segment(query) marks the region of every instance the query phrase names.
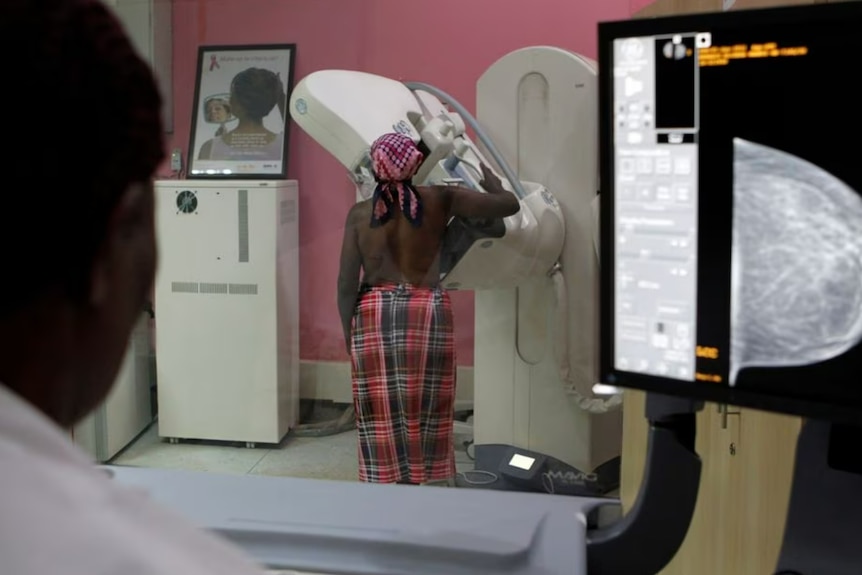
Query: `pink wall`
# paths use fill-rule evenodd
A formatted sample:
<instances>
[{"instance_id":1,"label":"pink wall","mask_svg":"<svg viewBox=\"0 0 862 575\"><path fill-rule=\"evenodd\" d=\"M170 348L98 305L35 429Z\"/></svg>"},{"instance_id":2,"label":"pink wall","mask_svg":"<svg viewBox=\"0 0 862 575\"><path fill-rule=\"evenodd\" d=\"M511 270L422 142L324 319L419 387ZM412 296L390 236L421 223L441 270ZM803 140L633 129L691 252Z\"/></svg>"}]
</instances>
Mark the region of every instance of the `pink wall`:
<instances>
[{"instance_id":1,"label":"pink wall","mask_svg":"<svg viewBox=\"0 0 862 575\"><path fill-rule=\"evenodd\" d=\"M296 43L295 82L315 70L334 68L357 69L399 79L421 81L441 87L473 111L476 79L498 58L515 49L531 45L552 45L596 57L596 22L627 17L641 0L440 0L430 3L408 0L177 0L174 4L174 86L175 131L171 145L186 154L193 96L197 46L211 44ZM343 168L295 125L290 134L289 177L300 182L301 358L307 360L346 360L335 300L335 286L343 221L354 194ZM453 294L460 365L473 365L473 294L466 292Z\"/></svg>"}]
</instances>

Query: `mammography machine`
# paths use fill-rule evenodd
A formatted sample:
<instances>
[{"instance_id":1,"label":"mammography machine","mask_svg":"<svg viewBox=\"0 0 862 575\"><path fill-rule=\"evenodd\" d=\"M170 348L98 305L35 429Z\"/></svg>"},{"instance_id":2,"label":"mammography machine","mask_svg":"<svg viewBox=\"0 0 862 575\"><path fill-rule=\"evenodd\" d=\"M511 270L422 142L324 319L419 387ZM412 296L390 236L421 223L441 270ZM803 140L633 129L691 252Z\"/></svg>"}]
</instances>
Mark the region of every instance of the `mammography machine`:
<instances>
[{"instance_id":1,"label":"mammography machine","mask_svg":"<svg viewBox=\"0 0 862 575\"><path fill-rule=\"evenodd\" d=\"M859 572L862 507L862 462L858 454L862 416L862 244L862 179L854 137L862 126L862 117L849 113L855 102L848 56L855 53L862 3L847 3L722 13L603 24L599 27L599 146L601 161L601 252L600 382L648 390L647 417L651 423L646 467L639 497L623 519L608 525L594 525L590 512L607 500L539 494L232 476L148 469L109 468L117 481L146 489L152 497L237 544L267 567L344 574L506 573L655 575L671 560L685 537L697 499L701 465L694 448L696 412L706 400L810 416L801 432L784 544L775 575L846 575Z\"/></svg>"},{"instance_id":2,"label":"mammography machine","mask_svg":"<svg viewBox=\"0 0 862 575\"><path fill-rule=\"evenodd\" d=\"M446 93L427 84L402 82L358 71L330 70L315 72L300 81L291 94L291 113L295 122L343 165L356 183L360 200L369 197L375 185L368 150L375 139L388 132L402 132L418 142L427 156L413 181L419 186L455 183L480 190L480 162L497 167L504 183L520 199L521 212L506 219L486 221L451 220L441 255L441 285L452 290L475 290L474 434L478 468L487 452L505 467L516 456L534 463L544 454L578 469L544 475L545 483L555 477L557 492L583 480L577 470L589 471L619 455L621 439L620 396L594 397L592 389L597 380L596 324L598 261L597 245L596 66L591 60L554 47L531 47L503 56L477 82L477 119ZM531 451L520 455L506 446ZM531 466L519 471L536 472Z\"/></svg>"}]
</instances>

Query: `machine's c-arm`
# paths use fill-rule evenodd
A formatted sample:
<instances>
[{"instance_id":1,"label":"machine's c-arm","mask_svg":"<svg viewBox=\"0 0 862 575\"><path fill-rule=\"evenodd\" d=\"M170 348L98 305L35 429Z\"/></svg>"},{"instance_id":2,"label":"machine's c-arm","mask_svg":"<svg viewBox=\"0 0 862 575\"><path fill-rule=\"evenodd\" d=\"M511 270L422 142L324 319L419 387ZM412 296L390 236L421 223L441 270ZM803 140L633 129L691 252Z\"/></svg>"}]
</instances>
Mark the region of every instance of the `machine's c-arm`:
<instances>
[{"instance_id":1,"label":"machine's c-arm","mask_svg":"<svg viewBox=\"0 0 862 575\"><path fill-rule=\"evenodd\" d=\"M417 82L406 82L405 86L414 92L421 91L431 94L450 106L459 114L474 131L482 144L501 170L512 187L515 194L520 200L526 199L526 194L520 180L514 172L493 143L469 111L454 98L440 89L425 83Z\"/></svg>"}]
</instances>

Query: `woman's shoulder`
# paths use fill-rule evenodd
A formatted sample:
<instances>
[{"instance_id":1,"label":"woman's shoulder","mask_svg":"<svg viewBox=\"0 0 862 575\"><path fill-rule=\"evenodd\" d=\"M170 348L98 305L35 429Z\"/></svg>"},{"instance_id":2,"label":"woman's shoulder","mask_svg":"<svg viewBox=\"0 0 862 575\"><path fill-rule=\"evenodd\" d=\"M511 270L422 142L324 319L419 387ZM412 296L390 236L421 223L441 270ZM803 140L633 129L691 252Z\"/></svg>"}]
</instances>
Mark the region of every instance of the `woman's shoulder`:
<instances>
[{"instance_id":1,"label":"woman's shoulder","mask_svg":"<svg viewBox=\"0 0 862 575\"><path fill-rule=\"evenodd\" d=\"M369 199L360 200L360 201L352 205L349 212L349 217L354 218L363 217L371 214L371 205L372 201L369 197Z\"/></svg>"},{"instance_id":2,"label":"woman's shoulder","mask_svg":"<svg viewBox=\"0 0 862 575\"><path fill-rule=\"evenodd\" d=\"M430 185L424 186L416 186L417 190L424 199L428 198L433 200L436 199L438 200L447 198L451 196L451 187L444 185Z\"/></svg>"}]
</instances>

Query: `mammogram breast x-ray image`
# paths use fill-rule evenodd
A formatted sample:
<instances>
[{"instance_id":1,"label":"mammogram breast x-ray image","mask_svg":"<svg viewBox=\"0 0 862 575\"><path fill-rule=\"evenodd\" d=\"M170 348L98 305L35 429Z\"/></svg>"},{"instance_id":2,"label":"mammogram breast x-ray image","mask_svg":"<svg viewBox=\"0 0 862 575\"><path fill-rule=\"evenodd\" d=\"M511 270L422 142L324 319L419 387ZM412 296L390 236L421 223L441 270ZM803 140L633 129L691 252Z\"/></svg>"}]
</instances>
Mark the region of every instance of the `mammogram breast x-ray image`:
<instances>
[{"instance_id":1,"label":"mammogram breast x-ray image","mask_svg":"<svg viewBox=\"0 0 862 575\"><path fill-rule=\"evenodd\" d=\"M791 367L808 365L836 358L862 341L862 199L857 192L831 174L807 161L776 149L737 138L734 143L733 231L731 277L731 347L729 385L735 385L740 370L749 367Z\"/></svg>"}]
</instances>

